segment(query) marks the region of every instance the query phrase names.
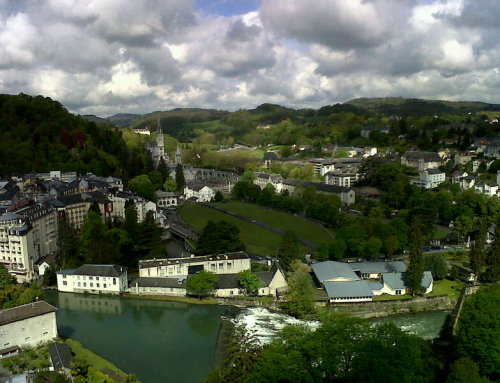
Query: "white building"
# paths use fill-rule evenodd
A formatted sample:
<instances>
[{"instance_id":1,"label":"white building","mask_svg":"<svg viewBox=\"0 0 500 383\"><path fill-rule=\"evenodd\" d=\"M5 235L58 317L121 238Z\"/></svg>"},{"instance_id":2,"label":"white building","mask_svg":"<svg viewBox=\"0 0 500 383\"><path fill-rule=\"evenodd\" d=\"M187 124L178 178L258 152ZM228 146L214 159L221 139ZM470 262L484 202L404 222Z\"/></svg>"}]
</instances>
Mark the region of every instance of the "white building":
<instances>
[{"instance_id":1,"label":"white building","mask_svg":"<svg viewBox=\"0 0 500 383\"><path fill-rule=\"evenodd\" d=\"M325 176L325 184L336 186L348 187L352 187L362 176L358 173L359 169L349 168L345 169L341 169L333 171L328 172Z\"/></svg>"},{"instance_id":2,"label":"white building","mask_svg":"<svg viewBox=\"0 0 500 383\"><path fill-rule=\"evenodd\" d=\"M166 192L159 190L157 192L156 190L157 202L157 206L160 207L174 207L178 205L179 196L177 195L173 192Z\"/></svg>"},{"instance_id":3,"label":"white building","mask_svg":"<svg viewBox=\"0 0 500 383\"><path fill-rule=\"evenodd\" d=\"M119 294L127 290L128 286L127 268L122 266L114 265L86 264L77 269L68 269L57 272L57 280L58 290L62 292L82 293L86 292L96 294L100 293Z\"/></svg>"},{"instance_id":4,"label":"white building","mask_svg":"<svg viewBox=\"0 0 500 383\"><path fill-rule=\"evenodd\" d=\"M437 187L445 181L445 172L442 171L436 168L437 169L428 169L419 173L419 179L413 179L409 182L414 185L421 187L425 189L432 189Z\"/></svg>"},{"instance_id":5,"label":"white building","mask_svg":"<svg viewBox=\"0 0 500 383\"><path fill-rule=\"evenodd\" d=\"M257 172L253 174L255 174L256 178L254 182L256 184L262 189L263 189L269 184L270 184L275 188L275 192L277 193L281 193L282 188L284 179L283 178L280 174L269 174L261 172Z\"/></svg>"},{"instance_id":6,"label":"white building","mask_svg":"<svg viewBox=\"0 0 500 383\"><path fill-rule=\"evenodd\" d=\"M0 216L0 260L5 266L9 272L17 278L18 282L27 282L34 278L36 270L35 264L38 259L46 256L54 252L58 249L57 242L57 217L56 212L50 204L42 203L21 209L14 213L10 213Z\"/></svg>"},{"instance_id":7,"label":"white building","mask_svg":"<svg viewBox=\"0 0 500 383\"><path fill-rule=\"evenodd\" d=\"M139 134L144 135L150 136L151 133L149 129L148 128L144 128L142 129L138 128L136 129L132 129L132 132L135 133Z\"/></svg>"},{"instance_id":8,"label":"white building","mask_svg":"<svg viewBox=\"0 0 500 383\"><path fill-rule=\"evenodd\" d=\"M401 157L401 165L409 166L419 171L423 171L427 169L432 169L437 168L441 165L442 161L441 157L437 153L433 152L413 151L406 151Z\"/></svg>"},{"instance_id":9,"label":"white building","mask_svg":"<svg viewBox=\"0 0 500 383\"><path fill-rule=\"evenodd\" d=\"M197 273L203 269L218 274L237 274L242 271L251 269L250 259L245 252L239 252L215 255L199 256L195 257L194 255L189 258L172 258L149 260L139 260L139 277L179 277L186 276Z\"/></svg>"},{"instance_id":10,"label":"white building","mask_svg":"<svg viewBox=\"0 0 500 383\"><path fill-rule=\"evenodd\" d=\"M20 347L27 346L35 346L41 342L46 342L51 341L58 336L57 331L56 317L55 313L57 309L44 301L40 301L31 303L0 311L0 357L9 355L18 351Z\"/></svg>"},{"instance_id":11,"label":"white building","mask_svg":"<svg viewBox=\"0 0 500 383\"><path fill-rule=\"evenodd\" d=\"M186 185L184 189L184 196L185 200L192 198L196 198L196 202L209 202L215 197L215 193L214 189L210 188L210 187L203 184L192 184L190 185Z\"/></svg>"}]
</instances>

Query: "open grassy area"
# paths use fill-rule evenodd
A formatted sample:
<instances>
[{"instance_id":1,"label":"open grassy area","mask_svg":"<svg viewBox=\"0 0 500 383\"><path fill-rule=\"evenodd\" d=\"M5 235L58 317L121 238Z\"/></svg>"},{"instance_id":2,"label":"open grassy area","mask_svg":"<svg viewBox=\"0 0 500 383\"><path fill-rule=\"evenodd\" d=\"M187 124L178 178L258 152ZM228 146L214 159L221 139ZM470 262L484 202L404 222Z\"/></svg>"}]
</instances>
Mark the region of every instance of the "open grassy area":
<instances>
[{"instance_id":1,"label":"open grassy area","mask_svg":"<svg viewBox=\"0 0 500 383\"><path fill-rule=\"evenodd\" d=\"M221 208L235 212L244 216L283 230L292 230L299 236L303 237L318 244L323 242L327 242L332 240L329 234L319 226L305 219L287 213L271 210L257 205L236 201L232 201L228 203L215 203L214 205L218 206Z\"/></svg>"},{"instance_id":2,"label":"open grassy area","mask_svg":"<svg viewBox=\"0 0 500 383\"><path fill-rule=\"evenodd\" d=\"M459 296L464 285L464 283L457 281L453 281L445 279L438 281L434 281L434 285L433 292L427 295L428 296L447 295L451 297L455 296Z\"/></svg>"},{"instance_id":3,"label":"open grassy area","mask_svg":"<svg viewBox=\"0 0 500 383\"><path fill-rule=\"evenodd\" d=\"M103 371L110 370L114 373L124 378L128 375L125 372L116 367L115 365L99 356L88 349L84 348L82 344L76 341L68 338L65 342L71 349L75 354L77 358L83 359L91 366L89 369L89 376L93 376L97 378L105 378L107 382L118 382L108 375L103 373Z\"/></svg>"},{"instance_id":4,"label":"open grassy area","mask_svg":"<svg viewBox=\"0 0 500 383\"><path fill-rule=\"evenodd\" d=\"M281 245L281 235L269 231L263 228L237 218L225 213L220 212L201 205L190 204L183 208L181 214L184 221L199 231L203 230L208 220L219 221L223 219L237 226L240 230L240 237L247 247L247 251L254 254L263 255L276 255L276 249ZM302 245L299 245L299 251L304 252L311 250Z\"/></svg>"}]
</instances>

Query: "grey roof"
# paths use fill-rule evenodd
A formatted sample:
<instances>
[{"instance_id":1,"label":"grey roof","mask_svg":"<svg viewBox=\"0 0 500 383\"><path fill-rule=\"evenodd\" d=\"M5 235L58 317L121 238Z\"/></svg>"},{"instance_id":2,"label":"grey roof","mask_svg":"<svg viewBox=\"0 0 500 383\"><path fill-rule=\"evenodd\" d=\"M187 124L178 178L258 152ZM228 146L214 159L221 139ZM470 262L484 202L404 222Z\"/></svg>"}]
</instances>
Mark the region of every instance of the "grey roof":
<instances>
[{"instance_id":1,"label":"grey roof","mask_svg":"<svg viewBox=\"0 0 500 383\"><path fill-rule=\"evenodd\" d=\"M9 214L5 214L1 216L0 217L0 221L5 221L16 220L21 219L21 216L17 214L13 213L7 213Z\"/></svg>"},{"instance_id":2,"label":"grey roof","mask_svg":"<svg viewBox=\"0 0 500 383\"><path fill-rule=\"evenodd\" d=\"M358 281L338 282L324 282L325 289L327 293L330 298L349 298L372 297L374 295L371 288L365 280L356 280Z\"/></svg>"},{"instance_id":3,"label":"grey roof","mask_svg":"<svg viewBox=\"0 0 500 383\"><path fill-rule=\"evenodd\" d=\"M218 281L217 282L217 288L219 289L236 288L240 288L239 279L239 275L237 274L217 274Z\"/></svg>"},{"instance_id":4,"label":"grey roof","mask_svg":"<svg viewBox=\"0 0 500 383\"><path fill-rule=\"evenodd\" d=\"M383 284L379 282L367 282L369 287L370 287L372 291L377 290L381 290L383 288Z\"/></svg>"},{"instance_id":5,"label":"grey roof","mask_svg":"<svg viewBox=\"0 0 500 383\"><path fill-rule=\"evenodd\" d=\"M407 287L409 287L408 276L406 272L402 273L384 273L382 276L385 285L386 284L394 290L399 289L404 289ZM424 288L428 289L433 281L432 273L429 271L425 271L421 283Z\"/></svg>"},{"instance_id":6,"label":"grey roof","mask_svg":"<svg viewBox=\"0 0 500 383\"><path fill-rule=\"evenodd\" d=\"M117 265L91 264L85 264L73 272L72 275L98 276L107 277L119 277L127 271L127 268L122 266Z\"/></svg>"},{"instance_id":7,"label":"grey roof","mask_svg":"<svg viewBox=\"0 0 500 383\"><path fill-rule=\"evenodd\" d=\"M317 191L321 192L339 194L349 192L351 189L347 187L339 186L329 185L322 183L318 183L299 180L293 179L285 179L283 183L286 185L295 186L301 185L302 187L306 188L312 185Z\"/></svg>"},{"instance_id":8,"label":"grey roof","mask_svg":"<svg viewBox=\"0 0 500 383\"><path fill-rule=\"evenodd\" d=\"M444 173L444 172L436 168L432 169L427 169L426 171L430 174L440 174Z\"/></svg>"},{"instance_id":9,"label":"grey roof","mask_svg":"<svg viewBox=\"0 0 500 383\"><path fill-rule=\"evenodd\" d=\"M58 370L62 368L70 368L71 358L71 353L70 349L66 344L62 344L57 342L49 345L50 356L54 369L54 370Z\"/></svg>"},{"instance_id":10,"label":"grey roof","mask_svg":"<svg viewBox=\"0 0 500 383\"><path fill-rule=\"evenodd\" d=\"M274 273L270 271L266 272L259 272L253 273L259 278L261 283L261 287L265 287L269 286L273 278L275 273Z\"/></svg>"},{"instance_id":11,"label":"grey roof","mask_svg":"<svg viewBox=\"0 0 500 383\"><path fill-rule=\"evenodd\" d=\"M337 262L331 261L317 263L312 265L312 269L316 276L319 281L322 282L327 281L333 279L341 278L345 278L354 280L358 280L360 279L354 272L348 263Z\"/></svg>"},{"instance_id":12,"label":"grey roof","mask_svg":"<svg viewBox=\"0 0 500 383\"><path fill-rule=\"evenodd\" d=\"M31 303L0 311L0 325L4 325L6 324L15 322L45 314L54 312L58 309L44 301L39 301L37 302Z\"/></svg>"},{"instance_id":13,"label":"grey roof","mask_svg":"<svg viewBox=\"0 0 500 383\"><path fill-rule=\"evenodd\" d=\"M74 268L70 268L72 269L67 269L58 271L56 272L57 274L66 275L71 275L78 269Z\"/></svg>"},{"instance_id":14,"label":"grey roof","mask_svg":"<svg viewBox=\"0 0 500 383\"><path fill-rule=\"evenodd\" d=\"M406 272L406 264L402 261L392 261L384 262L376 261L374 262L353 262L348 264L352 269L354 271L358 271L361 273L369 273L373 274L378 273L391 273L395 271L398 272Z\"/></svg>"},{"instance_id":15,"label":"grey roof","mask_svg":"<svg viewBox=\"0 0 500 383\"><path fill-rule=\"evenodd\" d=\"M133 280L129 286L133 289L137 285L140 287L149 287L180 288L185 289L186 285L187 277L178 277L174 278L164 277L140 277Z\"/></svg>"},{"instance_id":16,"label":"grey roof","mask_svg":"<svg viewBox=\"0 0 500 383\"><path fill-rule=\"evenodd\" d=\"M204 262L211 261L228 260L249 259L248 255L242 251L237 252L213 255L209 255L193 257L179 258L172 258L149 260L139 260L139 268L143 268L163 266L179 264L184 264Z\"/></svg>"}]
</instances>

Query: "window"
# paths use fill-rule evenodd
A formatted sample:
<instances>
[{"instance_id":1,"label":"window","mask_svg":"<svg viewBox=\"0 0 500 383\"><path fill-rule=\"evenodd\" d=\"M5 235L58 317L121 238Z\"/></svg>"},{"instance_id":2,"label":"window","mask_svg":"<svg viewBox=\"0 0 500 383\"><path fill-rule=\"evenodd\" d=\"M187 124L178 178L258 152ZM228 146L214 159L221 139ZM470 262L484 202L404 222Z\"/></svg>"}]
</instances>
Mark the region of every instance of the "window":
<instances>
[{"instance_id":1,"label":"window","mask_svg":"<svg viewBox=\"0 0 500 383\"><path fill-rule=\"evenodd\" d=\"M48 335L48 332L44 332L43 334L44 336Z\"/></svg>"},{"instance_id":2,"label":"window","mask_svg":"<svg viewBox=\"0 0 500 383\"><path fill-rule=\"evenodd\" d=\"M81 287L81 282L78 282L78 287Z\"/></svg>"},{"instance_id":3,"label":"window","mask_svg":"<svg viewBox=\"0 0 500 383\"><path fill-rule=\"evenodd\" d=\"M26 336L25 341L28 341L30 338L31 337L27 337Z\"/></svg>"},{"instance_id":4,"label":"window","mask_svg":"<svg viewBox=\"0 0 500 383\"><path fill-rule=\"evenodd\" d=\"M180 274L181 272L181 266L179 266L181 265L177 266L177 274Z\"/></svg>"},{"instance_id":5,"label":"window","mask_svg":"<svg viewBox=\"0 0 500 383\"><path fill-rule=\"evenodd\" d=\"M67 275L65 274L63 274L63 279L66 279L67 277Z\"/></svg>"},{"instance_id":6,"label":"window","mask_svg":"<svg viewBox=\"0 0 500 383\"><path fill-rule=\"evenodd\" d=\"M234 293L231 289L230 294L231 295L235 294Z\"/></svg>"},{"instance_id":7,"label":"window","mask_svg":"<svg viewBox=\"0 0 500 383\"><path fill-rule=\"evenodd\" d=\"M5 343L4 346L5 348L5 346L9 346L11 344L9 343Z\"/></svg>"},{"instance_id":8,"label":"window","mask_svg":"<svg viewBox=\"0 0 500 383\"><path fill-rule=\"evenodd\" d=\"M103 288L106 288L106 284L103 284Z\"/></svg>"},{"instance_id":9,"label":"window","mask_svg":"<svg viewBox=\"0 0 500 383\"><path fill-rule=\"evenodd\" d=\"M99 277L96 277L96 281L100 280L99 279Z\"/></svg>"},{"instance_id":10,"label":"window","mask_svg":"<svg viewBox=\"0 0 500 383\"><path fill-rule=\"evenodd\" d=\"M93 287L93 283L90 283L90 287Z\"/></svg>"},{"instance_id":11,"label":"window","mask_svg":"<svg viewBox=\"0 0 500 383\"><path fill-rule=\"evenodd\" d=\"M93 280L93 276L92 278L90 275L89 280Z\"/></svg>"},{"instance_id":12,"label":"window","mask_svg":"<svg viewBox=\"0 0 500 383\"><path fill-rule=\"evenodd\" d=\"M80 276L77 276L77 280L80 280Z\"/></svg>"},{"instance_id":13,"label":"window","mask_svg":"<svg viewBox=\"0 0 500 383\"><path fill-rule=\"evenodd\" d=\"M83 287L86 287L86 282L83 282Z\"/></svg>"},{"instance_id":14,"label":"window","mask_svg":"<svg viewBox=\"0 0 500 383\"><path fill-rule=\"evenodd\" d=\"M216 270L216 264L211 264L211 270L214 271Z\"/></svg>"},{"instance_id":15,"label":"window","mask_svg":"<svg viewBox=\"0 0 500 383\"><path fill-rule=\"evenodd\" d=\"M116 278L113 278L113 285L116 285Z\"/></svg>"},{"instance_id":16,"label":"window","mask_svg":"<svg viewBox=\"0 0 500 383\"><path fill-rule=\"evenodd\" d=\"M222 270L224 266L224 263L219 263L219 270Z\"/></svg>"},{"instance_id":17,"label":"window","mask_svg":"<svg viewBox=\"0 0 500 383\"><path fill-rule=\"evenodd\" d=\"M63 285L66 286L67 285L67 281L63 281Z\"/></svg>"},{"instance_id":18,"label":"window","mask_svg":"<svg viewBox=\"0 0 500 383\"><path fill-rule=\"evenodd\" d=\"M231 270L232 268L232 262L227 262L227 266L228 270Z\"/></svg>"},{"instance_id":19,"label":"window","mask_svg":"<svg viewBox=\"0 0 500 383\"><path fill-rule=\"evenodd\" d=\"M98 283L96 283L96 287L99 288L100 286L100 284Z\"/></svg>"}]
</instances>

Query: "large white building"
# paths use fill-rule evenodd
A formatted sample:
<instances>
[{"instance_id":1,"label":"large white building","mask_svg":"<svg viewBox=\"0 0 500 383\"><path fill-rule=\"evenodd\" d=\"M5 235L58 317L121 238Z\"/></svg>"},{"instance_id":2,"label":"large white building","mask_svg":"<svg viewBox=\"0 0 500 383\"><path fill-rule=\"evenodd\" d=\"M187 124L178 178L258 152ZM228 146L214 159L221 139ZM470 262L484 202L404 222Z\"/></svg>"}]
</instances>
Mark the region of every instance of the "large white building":
<instances>
[{"instance_id":1,"label":"large white building","mask_svg":"<svg viewBox=\"0 0 500 383\"><path fill-rule=\"evenodd\" d=\"M250 259L246 253L241 251L239 252L215 255L199 256L192 256L189 258L172 258L149 260L139 260L139 277L185 277L191 274L195 274L203 269L216 274L238 274L239 272L251 269Z\"/></svg>"},{"instance_id":2,"label":"large white building","mask_svg":"<svg viewBox=\"0 0 500 383\"><path fill-rule=\"evenodd\" d=\"M27 304L4 310L0 310L0 357L7 356L16 352L23 346L35 346L41 342L51 341L58 336L57 331L56 317L55 313L57 309L44 301L39 301L33 303Z\"/></svg>"},{"instance_id":3,"label":"large white building","mask_svg":"<svg viewBox=\"0 0 500 383\"><path fill-rule=\"evenodd\" d=\"M206 185L196 183L198 184L189 184L185 186L184 191L184 196L185 200L192 198L196 198L196 202L209 202L215 197L215 193L214 189Z\"/></svg>"},{"instance_id":4,"label":"large white building","mask_svg":"<svg viewBox=\"0 0 500 383\"><path fill-rule=\"evenodd\" d=\"M68 269L57 272L57 280L58 290L62 292L83 293L90 293L97 294L101 293L114 294L119 294L127 290L128 286L127 268L122 266L113 265L86 264L77 269Z\"/></svg>"},{"instance_id":5,"label":"large white building","mask_svg":"<svg viewBox=\"0 0 500 383\"><path fill-rule=\"evenodd\" d=\"M24 282L32 280L35 275L35 264L39 258L45 257L58 249L57 242L57 214L53 207L47 203L43 203L30 206L19 210L14 213L8 213L0 216L0 261L4 264L8 271L16 277L19 282Z\"/></svg>"},{"instance_id":6,"label":"large white building","mask_svg":"<svg viewBox=\"0 0 500 383\"><path fill-rule=\"evenodd\" d=\"M442 171L437 168L432 169L428 169L419 173L419 179L413 179L409 182L414 185L421 187L425 189L432 189L437 187L446 180L445 176L445 172Z\"/></svg>"}]
</instances>

